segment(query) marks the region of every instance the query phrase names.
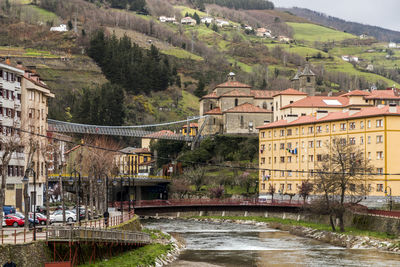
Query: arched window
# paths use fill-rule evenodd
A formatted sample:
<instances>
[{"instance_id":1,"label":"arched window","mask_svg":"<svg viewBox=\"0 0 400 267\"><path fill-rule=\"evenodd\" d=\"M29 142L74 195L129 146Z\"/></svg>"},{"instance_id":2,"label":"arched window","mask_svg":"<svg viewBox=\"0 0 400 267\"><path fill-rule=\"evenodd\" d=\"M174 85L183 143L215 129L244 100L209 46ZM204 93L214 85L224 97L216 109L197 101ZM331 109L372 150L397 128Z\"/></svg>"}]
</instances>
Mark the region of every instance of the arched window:
<instances>
[{"instance_id":1,"label":"arched window","mask_svg":"<svg viewBox=\"0 0 400 267\"><path fill-rule=\"evenodd\" d=\"M238 106L238 99L235 99L235 106Z\"/></svg>"}]
</instances>

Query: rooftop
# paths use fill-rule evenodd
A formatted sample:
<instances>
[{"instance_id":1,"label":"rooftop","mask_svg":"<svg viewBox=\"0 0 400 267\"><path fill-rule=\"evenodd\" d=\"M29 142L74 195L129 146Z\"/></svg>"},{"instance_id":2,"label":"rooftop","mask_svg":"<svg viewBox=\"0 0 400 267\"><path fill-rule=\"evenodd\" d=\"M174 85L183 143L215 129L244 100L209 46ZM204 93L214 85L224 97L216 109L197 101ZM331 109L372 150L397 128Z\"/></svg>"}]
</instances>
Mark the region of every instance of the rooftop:
<instances>
[{"instance_id":1,"label":"rooftop","mask_svg":"<svg viewBox=\"0 0 400 267\"><path fill-rule=\"evenodd\" d=\"M277 93L272 96L283 95L307 95L306 93L302 92L299 91L291 88L288 88L288 89L281 91L280 91Z\"/></svg>"},{"instance_id":2,"label":"rooftop","mask_svg":"<svg viewBox=\"0 0 400 267\"><path fill-rule=\"evenodd\" d=\"M216 108L215 108L209 111L204 113L204 115L222 115L221 109L218 107Z\"/></svg>"},{"instance_id":3,"label":"rooftop","mask_svg":"<svg viewBox=\"0 0 400 267\"><path fill-rule=\"evenodd\" d=\"M232 80L234 81L228 81L224 83L217 85L216 88L251 88L251 86L237 81Z\"/></svg>"},{"instance_id":4,"label":"rooftop","mask_svg":"<svg viewBox=\"0 0 400 267\"><path fill-rule=\"evenodd\" d=\"M283 109L293 107L329 107L344 107L348 105L350 100L346 97L339 96L339 97L317 96L308 96L295 102L293 103L285 106L280 109Z\"/></svg>"},{"instance_id":5,"label":"rooftop","mask_svg":"<svg viewBox=\"0 0 400 267\"><path fill-rule=\"evenodd\" d=\"M248 103L244 103L228 110L224 111L224 113L272 113L272 111L261 108Z\"/></svg>"}]
</instances>

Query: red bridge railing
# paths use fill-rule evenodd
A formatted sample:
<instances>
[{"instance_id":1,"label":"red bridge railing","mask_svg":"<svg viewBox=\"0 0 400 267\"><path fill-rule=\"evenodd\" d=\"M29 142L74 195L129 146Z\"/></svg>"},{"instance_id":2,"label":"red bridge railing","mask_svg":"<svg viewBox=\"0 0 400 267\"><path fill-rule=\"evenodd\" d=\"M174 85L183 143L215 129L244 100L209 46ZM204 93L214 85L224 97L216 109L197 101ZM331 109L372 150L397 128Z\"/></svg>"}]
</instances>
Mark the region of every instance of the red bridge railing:
<instances>
[{"instance_id":1,"label":"red bridge railing","mask_svg":"<svg viewBox=\"0 0 400 267\"><path fill-rule=\"evenodd\" d=\"M265 201L261 201L257 199L225 199L221 200L215 199L171 199L169 200L146 200L136 201L134 205L136 207L152 207L175 206L201 206L205 205L210 206L256 206L274 206L297 207L302 206L304 202L295 200L291 201L282 201L278 200L270 201L272 200Z\"/></svg>"},{"instance_id":2,"label":"red bridge railing","mask_svg":"<svg viewBox=\"0 0 400 267\"><path fill-rule=\"evenodd\" d=\"M393 211L377 210L368 210L368 214L371 215L382 216L389 217L400 218L400 211Z\"/></svg>"}]
</instances>

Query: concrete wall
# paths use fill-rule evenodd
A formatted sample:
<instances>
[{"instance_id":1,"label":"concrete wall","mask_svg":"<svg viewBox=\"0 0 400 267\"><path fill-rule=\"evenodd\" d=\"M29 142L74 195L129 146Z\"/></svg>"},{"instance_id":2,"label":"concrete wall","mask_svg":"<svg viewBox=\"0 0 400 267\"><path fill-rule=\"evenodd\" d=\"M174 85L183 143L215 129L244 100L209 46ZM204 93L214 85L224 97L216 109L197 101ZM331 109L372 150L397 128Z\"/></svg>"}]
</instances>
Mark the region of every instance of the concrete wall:
<instances>
[{"instance_id":1,"label":"concrete wall","mask_svg":"<svg viewBox=\"0 0 400 267\"><path fill-rule=\"evenodd\" d=\"M45 242L41 241L37 242L25 244L15 245L0 245L0 264L2 267L5 262L10 258L12 262L16 263L16 266L21 267L44 266L44 263L52 261L52 256L51 251Z\"/></svg>"}]
</instances>

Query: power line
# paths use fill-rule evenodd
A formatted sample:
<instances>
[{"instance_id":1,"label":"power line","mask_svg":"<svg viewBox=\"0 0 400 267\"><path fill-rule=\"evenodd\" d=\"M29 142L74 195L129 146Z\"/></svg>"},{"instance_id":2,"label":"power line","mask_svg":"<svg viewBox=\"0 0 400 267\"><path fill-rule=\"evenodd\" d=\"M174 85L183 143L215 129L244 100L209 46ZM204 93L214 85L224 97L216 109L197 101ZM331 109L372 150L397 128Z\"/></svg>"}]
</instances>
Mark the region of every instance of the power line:
<instances>
[{"instance_id":1,"label":"power line","mask_svg":"<svg viewBox=\"0 0 400 267\"><path fill-rule=\"evenodd\" d=\"M327 174L337 175L341 174L348 175L371 176L380 176L385 175L396 176L400 176L400 173L373 173L353 172L349 173L335 172L320 171L310 170L307 171L303 170L296 170L276 169L242 166L235 166L223 164L211 163L200 162L181 160L175 160L175 161L194 165L209 166L215 167L235 169L243 170L264 171L262 170L269 171L288 172L310 174ZM45 135L28 131L10 126L2 126L8 128L9 128L26 133L37 136L41 137L71 144L85 146L90 148L102 150L127 155L132 154L127 152L123 152L119 150L97 146L95 145L75 142ZM156 156L151 157L155 159L160 159L171 160L171 158Z\"/></svg>"}]
</instances>

